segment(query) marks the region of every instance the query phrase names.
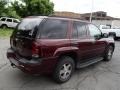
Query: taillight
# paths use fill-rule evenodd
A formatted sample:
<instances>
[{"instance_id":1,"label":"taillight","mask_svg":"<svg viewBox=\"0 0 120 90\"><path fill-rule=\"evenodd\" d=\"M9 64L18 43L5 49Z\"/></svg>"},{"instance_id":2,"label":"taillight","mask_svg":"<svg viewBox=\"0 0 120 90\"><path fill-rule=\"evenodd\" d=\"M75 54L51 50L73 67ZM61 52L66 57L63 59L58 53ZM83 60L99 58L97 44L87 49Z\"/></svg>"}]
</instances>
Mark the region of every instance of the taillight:
<instances>
[{"instance_id":1,"label":"taillight","mask_svg":"<svg viewBox=\"0 0 120 90\"><path fill-rule=\"evenodd\" d=\"M35 58L39 58L39 48L36 42L33 42L32 45L32 57Z\"/></svg>"}]
</instances>

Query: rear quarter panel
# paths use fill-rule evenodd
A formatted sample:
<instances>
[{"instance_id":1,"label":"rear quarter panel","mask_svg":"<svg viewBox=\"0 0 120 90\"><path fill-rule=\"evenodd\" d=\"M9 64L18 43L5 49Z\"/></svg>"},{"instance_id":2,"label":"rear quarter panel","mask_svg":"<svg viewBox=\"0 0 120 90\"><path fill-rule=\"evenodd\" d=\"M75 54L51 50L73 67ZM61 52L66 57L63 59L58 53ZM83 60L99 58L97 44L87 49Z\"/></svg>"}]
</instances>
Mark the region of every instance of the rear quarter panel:
<instances>
[{"instance_id":1,"label":"rear quarter panel","mask_svg":"<svg viewBox=\"0 0 120 90\"><path fill-rule=\"evenodd\" d=\"M66 51L70 50L71 46L70 48L70 40L68 39L42 39L37 41L39 44L41 48L41 56L46 58L49 57L58 56L58 53L61 51Z\"/></svg>"}]
</instances>

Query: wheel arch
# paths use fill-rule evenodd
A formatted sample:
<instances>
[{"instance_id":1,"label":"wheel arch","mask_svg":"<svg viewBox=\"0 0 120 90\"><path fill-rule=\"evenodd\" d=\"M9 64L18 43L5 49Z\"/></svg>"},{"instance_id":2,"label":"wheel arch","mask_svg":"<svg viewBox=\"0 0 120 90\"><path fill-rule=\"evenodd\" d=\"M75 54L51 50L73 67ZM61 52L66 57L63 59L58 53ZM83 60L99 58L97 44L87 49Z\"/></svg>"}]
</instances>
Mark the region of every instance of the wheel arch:
<instances>
[{"instance_id":1,"label":"wheel arch","mask_svg":"<svg viewBox=\"0 0 120 90\"><path fill-rule=\"evenodd\" d=\"M54 54L54 56L57 56L58 58L58 59L63 56L67 56L71 57L74 61L76 63L77 63L78 57L78 52L77 54L78 48L76 47L64 47L57 49Z\"/></svg>"},{"instance_id":2,"label":"wheel arch","mask_svg":"<svg viewBox=\"0 0 120 90\"><path fill-rule=\"evenodd\" d=\"M68 52L62 53L57 57L60 58L63 56L68 56L72 58L74 61L76 65L78 58L78 57L77 53L73 51Z\"/></svg>"},{"instance_id":3,"label":"wheel arch","mask_svg":"<svg viewBox=\"0 0 120 90\"><path fill-rule=\"evenodd\" d=\"M109 46L112 46L115 50L115 44L113 43L109 43Z\"/></svg>"},{"instance_id":4,"label":"wheel arch","mask_svg":"<svg viewBox=\"0 0 120 90\"><path fill-rule=\"evenodd\" d=\"M6 24L1 24L1 27L5 26L8 27L8 25Z\"/></svg>"}]
</instances>

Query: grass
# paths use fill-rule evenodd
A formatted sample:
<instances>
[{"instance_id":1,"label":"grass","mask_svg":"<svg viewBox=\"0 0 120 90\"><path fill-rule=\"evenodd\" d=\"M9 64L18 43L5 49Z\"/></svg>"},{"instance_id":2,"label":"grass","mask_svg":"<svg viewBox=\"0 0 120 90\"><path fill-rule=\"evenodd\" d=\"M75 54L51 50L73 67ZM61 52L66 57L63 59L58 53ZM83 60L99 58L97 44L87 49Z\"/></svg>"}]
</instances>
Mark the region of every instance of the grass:
<instances>
[{"instance_id":1,"label":"grass","mask_svg":"<svg viewBox=\"0 0 120 90\"><path fill-rule=\"evenodd\" d=\"M1 29L0 27L0 38L9 38L11 35L13 31L13 29Z\"/></svg>"}]
</instances>

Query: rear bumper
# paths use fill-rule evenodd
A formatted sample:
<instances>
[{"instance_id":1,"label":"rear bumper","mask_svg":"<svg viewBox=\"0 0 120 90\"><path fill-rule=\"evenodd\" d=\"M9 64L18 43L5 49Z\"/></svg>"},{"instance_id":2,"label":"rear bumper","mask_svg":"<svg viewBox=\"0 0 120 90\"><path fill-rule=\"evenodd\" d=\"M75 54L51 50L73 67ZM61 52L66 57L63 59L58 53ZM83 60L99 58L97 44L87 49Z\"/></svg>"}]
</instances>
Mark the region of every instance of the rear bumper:
<instances>
[{"instance_id":1,"label":"rear bumper","mask_svg":"<svg viewBox=\"0 0 120 90\"><path fill-rule=\"evenodd\" d=\"M32 74L36 74L51 73L52 72L56 62L56 59L55 58L51 58L43 59L45 58L34 59L28 60L24 58L20 57L17 55L16 54L12 49L8 49L7 53L7 57L9 60L12 66L19 68L21 70L26 73ZM52 60L53 63L51 63Z\"/></svg>"}]
</instances>

